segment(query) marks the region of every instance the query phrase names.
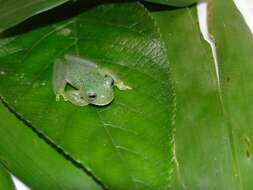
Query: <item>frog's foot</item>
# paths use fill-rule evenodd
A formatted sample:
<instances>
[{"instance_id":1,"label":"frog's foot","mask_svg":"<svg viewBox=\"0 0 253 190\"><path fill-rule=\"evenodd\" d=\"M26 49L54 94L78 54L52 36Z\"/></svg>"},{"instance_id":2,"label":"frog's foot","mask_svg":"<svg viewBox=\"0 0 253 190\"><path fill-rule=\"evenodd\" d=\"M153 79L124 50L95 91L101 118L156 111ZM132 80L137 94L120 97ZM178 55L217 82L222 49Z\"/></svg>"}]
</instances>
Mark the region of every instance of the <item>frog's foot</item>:
<instances>
[{"instance_id":1,"label":"frog's foot","mask_svg":"<svg viewBox=\"0 0 253 190\"><path fill-rule=\"evenodd\" d=\"M77 106L85 106L89 104L89 103L84 100L81 96L79 91L77 90L71 90L64 92L64 95L62 95L64 99L64 101L69 101L73 104Z\"/></svg>"},{"instance_id":2,"label":"frog's foot","mask_svg":"<svg viewBox=\"0 0 253 190\"><path fill-rule=\"evenodd\" d=\"M57 94L56 95L56 101L61 101L61 97L65 100L63 101L68 101L68 99L65 95L64 93L59 93Z\"/></svg>"},{"instance_id":3,"label":"frog's foot","mask_svg":"<svg viewBox=\"0 0 253 190\"><path fill-rule=\"evenodd\" d=\"M123 81L117 81L116 83L115 81L115 86L120 90L130 90L133 88L127 85L125 85Z\"/></svg>"},{"instance_id":4,"label":"frog's foot","mask_svg":"<svg viewBox=\"0 0 253 190\"><path fill-rule=\"evenodd\" d=\"M56 94L56 101L60 101L60 97L61 95L60 94Z\"/></svg>"}]
</instances>

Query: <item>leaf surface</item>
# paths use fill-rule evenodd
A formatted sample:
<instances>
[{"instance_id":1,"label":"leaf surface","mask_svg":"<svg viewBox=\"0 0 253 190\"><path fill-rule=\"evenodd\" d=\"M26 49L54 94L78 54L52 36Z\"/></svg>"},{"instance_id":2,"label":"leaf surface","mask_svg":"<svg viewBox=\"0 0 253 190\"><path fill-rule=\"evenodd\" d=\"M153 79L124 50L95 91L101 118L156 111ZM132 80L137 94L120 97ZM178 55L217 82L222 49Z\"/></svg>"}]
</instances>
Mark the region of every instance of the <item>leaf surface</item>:
<instances>
[{"instance_id":1,"label":"leaf surface","mask_svg":"<svg viewBox=\"0 0 253 190\"><path fill-rule=\"evenodd\" d=\"M103 4L72 19L17 36L1 40L0 59L0 96L7 102L10 107L44 136L88 170L111 190L115 189L119 190L124 189L128 190L167 189L172 175L172 117L174 108L173 103L174 99L165 49L154 21L148 12L138 3ZM134 90L122 91L115 89L115 99L110 105L103 107L90 106L78 107L68 102L56 102L52 87L52 68L55 58L61 58L66 54L78 55L95 61L99 65L110 69L117 73L124 82L131 86Z\"/></svg>"}]
</instances>

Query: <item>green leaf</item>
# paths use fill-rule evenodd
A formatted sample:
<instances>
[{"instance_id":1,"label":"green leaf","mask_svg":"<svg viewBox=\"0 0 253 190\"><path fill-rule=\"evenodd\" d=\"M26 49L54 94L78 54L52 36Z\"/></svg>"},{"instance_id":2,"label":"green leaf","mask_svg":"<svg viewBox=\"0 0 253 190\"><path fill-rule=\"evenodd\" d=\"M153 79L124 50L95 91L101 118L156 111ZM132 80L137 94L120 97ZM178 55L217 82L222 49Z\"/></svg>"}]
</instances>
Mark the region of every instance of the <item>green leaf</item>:
<instances>
[{"instance_id":1,"label":"green leaf","mask_svg":"<svg viewBox=\"0 0 253 190\"><path fill-rule=\"evenodd\" d=\"M155 3L163 4L172 6L181 7L188 6L193 4L199 1L200 0L145 0L147 1Z\"/></svg>"},{"instance_id":2,"label":"green leaf","mask_svg":"<svg viewBox=\"0 0 253 190\"><path fill-rule=\"evenodd\" d=\"M17 113L45 137L88 170L98 179L110 189L142 190L153 189L158 190L165 189L169 186L172 173L172 117L174 109L172 85L170 81L169 69L165 49L152 17L139 3L118 3L99 6L69 20L39 29L12 38L2 39L0 53L0 95L8 104ZM88 106L82 107L75 106L68 102L56 102L52 87L52 66L55 59L62 57L66 54L73 54L82 56L95 61L100 65L109 68L119 75L125 83L131 86L134 90L122 91L115 89L115 100L109 105L105 107Z\"/></svg>"},{"instance_id":3,"label":"green leaf","mask_svg":"<svg viewBox=\"0 0 253 190\"><path fill-rule=\"evenodd\" d=\"M0 115L2 119L0 121L0 134L1 138L0 149L0 162L9 170L20 179L33 189L40 190L50 189L65 190L102 190L102 188L95 183L90 176L80 169L75 167L71 162L63 158L62 155L49 145L28 127L14 116L1 102L0 105ZM0 188L5 190L7 188Z\"/></svg>"},{"instance_id":4,"label":"green leaf","mask_svg":"<svg viewBox=\"0 0 253 190\"><path fill-rule=\"evenodd\" d=\"M209 2L209 20L210 30L216 44L220 73L220 78L222 94L222 98L226 120L231 134L233 152L236 162L236 174L238 179L241 183L240 189L252 189L253 187L252 177L253 171L253 116L253 86L250 84L253 79L253 36L233 2L232 0L228 1L213 0Z\"/></svg>"},{"instance_id":5,"label":"green leaf","mask_svg":"<svg viewBox=\"0 0 253 190\"><path fill-rule=\"evenodd\" d=\"M6 170L4 167L3 168L0 162L0 189L5 190L15 190L15 187L12 180L10 175Z\"/></svg>"},{"instance_id":6,"label":"green leaf","mask_svg":"<svg viewBox=\"0 0 253 190\"><path fill-rule=\"evenodd\" d=\"M65 2L70 1L68 0L17 0L0 0L0 32L9 28L19 23L32 16L47 10L51 9L64 3Z\"/></svg>"},{"instance_id":7,"label":"green leaf","mask_svg":"<svg viewBox=\"0 0 253 190\"><path fill-rule=\"evenodd\" d=\"M175 147L177 161L176 166L177 176L172 189L190 189L211 190L215 189L224 190L224 189L235 190L239 189L239 184L236 178L235 166L232 154L229 130L227 126L219 96L220 93L216 75L214 63L209 45L203 39L199 30L198 21L196 14L196 7L191 8L181 9L153 13L160 26L166 44L175 82L175 88L177 97L177 101Z\"/></svg>"}]
</instances>

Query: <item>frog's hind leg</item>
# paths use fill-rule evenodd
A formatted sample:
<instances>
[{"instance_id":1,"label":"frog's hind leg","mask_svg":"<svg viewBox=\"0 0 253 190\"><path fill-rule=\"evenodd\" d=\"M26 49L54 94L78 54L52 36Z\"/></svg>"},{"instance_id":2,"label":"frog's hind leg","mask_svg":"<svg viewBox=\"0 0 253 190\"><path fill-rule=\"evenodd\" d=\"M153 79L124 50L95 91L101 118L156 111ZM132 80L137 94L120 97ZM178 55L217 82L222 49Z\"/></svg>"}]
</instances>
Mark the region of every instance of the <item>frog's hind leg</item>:
<instances>
[{"instance_id":1,"label":"frog's hind leg","mask_svg":"<svg viewBox=\"0 0 253 190\"><path fill-rule=\"evenodd\" d=\"M56 59L54 63L53 72L53 89L56 95L56 101L59 101L61 95L64 96L64 90L67 83L65 79L65 66L60 59Z\"/></svg>"},{"instance_id":2,"label":"frog's hind leg","mask_svg":"<svg viewBox=\"0 0 253 190\"><path fill-rule=\"evenodd\" d=\"M103 69L99 69L99 73L105 76L107 75L111 77L112 77L112 78L114 81L114 85L120 90L130 90L133 88L125 84L124 83L118 76L119 75L117 75L110 70L105 68L101 68Z\"/></svg>"},{"instance_id":3,"label":"frog's hind leg","mask_svg":"<svg viewBox=\"0 0 253 190\"><path fill-rule=\"evenodd\" d=\"M79 91L77 90L69 90L64 93L64 97L65 101L69 101L73 104L77 106L84 106L88 105L88 101L87 103L81 96Z\"/></svg>"}]
</instances>

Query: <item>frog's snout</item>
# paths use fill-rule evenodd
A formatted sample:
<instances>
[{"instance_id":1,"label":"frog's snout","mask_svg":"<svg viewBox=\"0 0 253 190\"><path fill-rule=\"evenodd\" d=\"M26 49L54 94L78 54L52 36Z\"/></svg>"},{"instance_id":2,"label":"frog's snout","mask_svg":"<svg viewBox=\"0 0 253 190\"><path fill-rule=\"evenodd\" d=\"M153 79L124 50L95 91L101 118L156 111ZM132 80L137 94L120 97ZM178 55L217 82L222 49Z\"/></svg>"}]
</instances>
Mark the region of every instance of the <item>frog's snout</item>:
<instances>
[{"instance_id":1,"label":"frog's snout","mask_svg":"<svg viewBox=\"0 0 253 190\"><path fill-rule=\"evenodd\" d=\"M98 97L97 98L94 102L94 104L101 106L104 106L109 104L113 101L114 97L113 95L109 96L101 95Z\"/></svg>"},{"instance_id":2,"label":"frog's snout","mask_svg":"<svg viewBox=\"0 0 253 190\"><path fill-rule=\"evenodd\" d=\"M108 91L105 93L97 93L96 99L95 97L92 101L90 98L89 100L91 100L90 103L91 104L100 106L104 106L109 104L113 101L114 97L113 95L113 91Z\"/></svg>"}]
</instances>

